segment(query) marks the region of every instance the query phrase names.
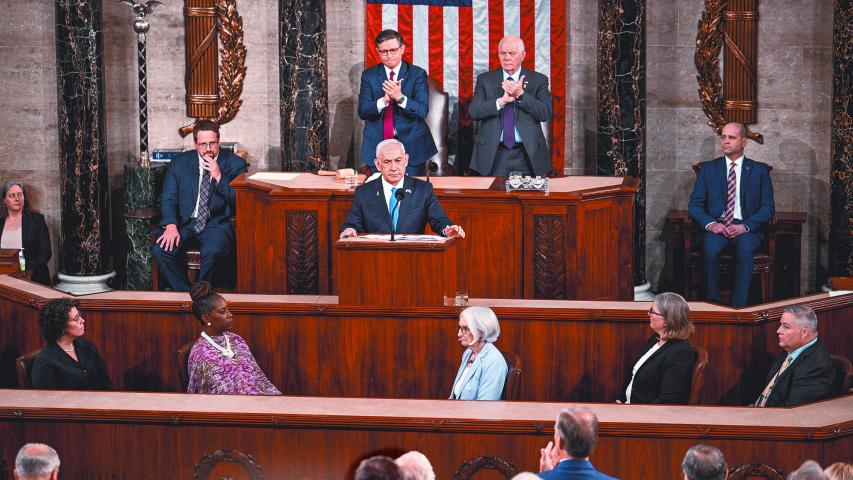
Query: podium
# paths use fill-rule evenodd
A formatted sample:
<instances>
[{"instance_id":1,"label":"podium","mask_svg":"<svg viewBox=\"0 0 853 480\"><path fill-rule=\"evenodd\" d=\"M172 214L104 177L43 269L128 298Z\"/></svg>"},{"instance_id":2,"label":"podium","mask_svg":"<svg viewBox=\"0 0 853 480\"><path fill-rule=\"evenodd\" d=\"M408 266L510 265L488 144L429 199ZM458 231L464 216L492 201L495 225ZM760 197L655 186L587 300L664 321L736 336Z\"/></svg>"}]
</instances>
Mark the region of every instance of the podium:
<instances>
[{"instance_id":1,"label":"podium","mask_svg":"<svg viewBox=\"0 0 853 480\"><path fill-rule=\"evenodd\" d=\"M417 235L396 235L397 240L392 242L389 235L365 235L336 241L333 245L339 305L381 306L385 308L423 306L442 306L445 298L454 298L457 288L457 245L462 240L457 238L444 238L429 241L410 239L423 236Z\"/></svg>"}]
</instances>

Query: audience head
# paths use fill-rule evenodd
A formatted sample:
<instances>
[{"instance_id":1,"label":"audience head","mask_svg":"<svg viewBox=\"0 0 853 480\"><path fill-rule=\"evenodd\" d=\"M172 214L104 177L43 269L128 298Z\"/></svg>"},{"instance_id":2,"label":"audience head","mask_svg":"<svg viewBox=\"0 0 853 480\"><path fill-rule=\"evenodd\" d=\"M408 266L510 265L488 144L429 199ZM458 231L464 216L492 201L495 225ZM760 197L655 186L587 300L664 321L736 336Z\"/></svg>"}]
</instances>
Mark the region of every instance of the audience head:
<instances>
[{"instance_id":1,"label":"audience head","mask_svg":"<svg viewBox=\"0 0 853 480\"><path fill-rule=\"evenodd\" d=\"M394 460L387 456L377 455L364 460L359 465L355 473L354 480L400 480L402 479L400 470Z\"/></svg>"},{"instance_id":2,"label":"audience head","mask_svg":"<svg viewBox=\"0 0 853 480\"><path fill-rule=\"evenodd\" d=\"M512 35L507 35L500 41L498 51L499 59L503 70L510 74L514 74L521 66L522 62L525 57L525 49L523 41L520 37Z\"/></svg>"},{"instance_id":3,"label":"audience head","mask_svg":"<svg viewBox=\"0 0 853 480\"><path fill-rule=\"evenodd\" d=\"M555 424L554 445L560 450L567 453L571 458L580 459L587 459L593 452L598 440L598 421L596 415L585 407L569 406L561 411Z\"/></svg>"},{"instance_id":4,"label":"audience head","mask_svg":"<svg viewBox=\"0 0 853 480\"><path fill-rule=\"evenodd\" d=\"M827 480L827 477L819 464L812 460L807 460L796 470L788 474L787 480Z\"/></svg>"},{"instance_id":5,"label":"audience head","mask_svg":"<svg viewBox=\"0 0 853 480\"><path fill-rule=\"evenodd\" d=\"M405 153L405 147L401 142L395 139L387 139L380 142L376 148L376 153L375 166L389 184L395 185L404 177L408 163L409 156Z\"/></svg>"},{"instance_id":6,"label":"audience head","mask_svg":"<svg viewBox=\"0 0 853 480\"><path fill-rule=\"evenodd\" d=\"M480 342L489 343L494 343L498 338L500 334L500 328L498 320L495 314L491 309L486 307L473 306L466 308L460 312L457 331L457 336L463 347L468 347L479 344Z\"/></svg>"},{"instance_id":7,"label":"audience head","mask_svg":"<svg viewBox=\"0 0 853 480\"><path fill-rule=\"evenodd\" d=\"M731 160L737 160L744 152L747 141L747 129L742 123L732 122L725 125L722 130L720 139L721 149L725 156Z\"/></svg>"},{"instance_id":8,"label":"audience head","mask_svg":"<svg viewBox=\"0 0 853 480\"><path fill-rule=\"evenodd\" d=\"M541 477L531 472L521 472L513 476L511 480L540 480Z\"/></svg>"},{"instance_id":9,"label":"audience head","mask_svg":"<svg viewBox=\"0 0 853 480\"><path fill-rule=\"evenodd\" d=\"M233 317L224 298L218 294L212 291L211 285L205 281L201 281L192 285L189 292L193 301L192 308L194 314L198 321L202 324L202 328L209 334L220 334L230 329L233 324Z\"/></svg>"},{"instance_id":10,"label":"audience head","mask_svg":"<svg viewBox=\"0 0 853 480\"><path fill-rule=\"evenodd\" d=\"M436 477L432 466L426 456L420 452L416 451L411 451L402 455L395 460L400 472L402 480L435 480Z\"/></svg>"},{"instance_id":11,"label":"audience head","mask_svg":"<svg viewBox=\"0 0 853 480\"><path fill-rule=\"evenodd\" d=\"M824 470L824 474L826 475L828 480L853 480L853 464L841 462L835 462Z\"/></svg>"},{"instance_id":12,"label":"audience head","mask_svg":"<svg viewBox=\"0 0 853 480\"><path fill-rule=\"evenodd\" d=\"M380 32L375 39L375 44L381 63L390 69L394 69L401 63L405 48L403 37L395 30L387 29Z\"/></svg>"},{"instance_id":13,"label":"audience head","mask_svg":"<svg viewBox=\"0 0 853 480\"><path fill-rule=\"evenodd\" d=\"M727 465L722 452L714 446L702 444L698 444L688 449L682 463L682 468L684 475L684 480L724 480L727 475Z\"/></svg>"},{"instance_id":14,"label":"audience head","mask_svg":"<svg viewBox=\"0 0 853 480\"><path fill-rule=\"evenodd\" d=\"M18 452L15 461L14 477L19 480L56 480L58 477L58 472L60 464L60 460L56 451L48 445L37 443L30 443L23 446Z\"/></svg>"},{"instance_id":15,"label":"audience head","mask_svg":"<svg viewBox=\"0 0 853 480\"><path fill-rule=\"evenodd\" d=\"M676 293L668 292L664 292L655 296L652 307L649 311L650 323L650 327L663 339L677 339L686 340L693 334L694 327L690 318L689 306L684 298Z\"/></svg>"},{"instance_id":16,"label":"audience head","mask_svg":"<svg viewBox=\"0 0 853 480\"><path fill-rule=\"evenodd\" d=\"M82 317L78 309L79 305L79 301L68 297L62 297L49 302L44 306L39 315L39 323L41 327L43 337L49 344L54 343L65 335L69 335L75 338L82 336L85 330L85 321Z\"/></svg>"},{"instance_id":17,"label":"audience head","mask_svg":"<svg viewBox=\"0 0 853 480\"><path fill-rule=\"evenodd\" d=\"M207 119L197 120L193 128L193 137L195 149L200 156L213 158L217 157L220 151L220 134L219 125L214 121Z\"/></svg>"},{"instance_id":18,"label":"audience head","mask_svg":"<svg viewBox=\"0 0 853 480\"><path fill-rule=\"evenodd\" d=\"M16 214L30 211L27 201L25 188L21 182L16 180L7 180L0 185L0 198L2 198L3 207L0 211L0 215L4 218L11 213Z\"/></svg>"},{"instance_id":19,"label":"audience head","mask_svg":"<svg viewBox=\"0 0 853 480\"><path fill-rule=\"evenodd\" d=\"M803 305L794 305L784 309L780 322L780 326L777 330L779 341L779 346L789 352L793 351L808 343L817 337L817 318L815 313L810 307Z\"/></svg>"}]
</instances>

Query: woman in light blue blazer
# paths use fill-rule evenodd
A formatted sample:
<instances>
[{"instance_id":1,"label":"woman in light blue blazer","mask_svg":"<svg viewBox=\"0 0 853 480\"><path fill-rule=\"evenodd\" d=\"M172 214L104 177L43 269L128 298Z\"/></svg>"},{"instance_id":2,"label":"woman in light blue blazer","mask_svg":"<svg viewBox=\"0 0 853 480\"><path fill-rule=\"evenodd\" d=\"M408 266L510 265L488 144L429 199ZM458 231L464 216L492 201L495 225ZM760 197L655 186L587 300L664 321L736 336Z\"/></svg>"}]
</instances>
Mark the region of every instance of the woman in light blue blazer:
<instances>
[{"instance_id":1,"label":"woman in light blue blazer","mask_svg":"<svg viewBox=\"0 0 853 480\"><path fill-rule=\"evenodd\" d=\"M502 354L493 344L500 335L500 327L495 313L489 307L467 307L460 313L457 332L458 339L465 349L459 369L453 384L450 399L473 400L500 400L508 369L507 364Z\"/></svg>"}]
</instances>

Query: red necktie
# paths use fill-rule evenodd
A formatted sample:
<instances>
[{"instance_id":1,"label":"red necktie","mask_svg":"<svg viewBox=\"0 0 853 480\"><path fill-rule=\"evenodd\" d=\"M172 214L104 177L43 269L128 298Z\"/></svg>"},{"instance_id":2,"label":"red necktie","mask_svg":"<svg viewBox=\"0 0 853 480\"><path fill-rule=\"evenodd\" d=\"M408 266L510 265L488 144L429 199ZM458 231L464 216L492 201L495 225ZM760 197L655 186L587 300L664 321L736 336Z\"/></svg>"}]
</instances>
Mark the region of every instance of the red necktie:
<instances>
[{"instance_id":1,"label":"red necktie","mask_svg":"<svg viewBox=\"0 0 853 480\"><path fill-rule=\"evenodd\" d=\"M394 138L393 102L386 107L384 111L383 132L383 139L390 139ZM390 80L394 81L394 73L395 72L391 71L389 77Z\"/></svg>"}]
</instances>

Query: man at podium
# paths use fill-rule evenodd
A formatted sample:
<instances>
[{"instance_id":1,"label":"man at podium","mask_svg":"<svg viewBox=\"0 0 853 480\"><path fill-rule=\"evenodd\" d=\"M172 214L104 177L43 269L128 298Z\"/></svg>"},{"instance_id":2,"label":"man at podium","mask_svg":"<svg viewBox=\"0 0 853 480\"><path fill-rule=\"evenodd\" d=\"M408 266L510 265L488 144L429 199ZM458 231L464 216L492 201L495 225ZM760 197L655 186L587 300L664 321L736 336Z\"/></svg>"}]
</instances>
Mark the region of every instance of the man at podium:
<instances>
[{"instance_id":1,"label":"man at podium","mask_svg":"<svg viewBox=\"0 0 853 480\"><path fill-rule=\"evenodd\" d=\"M377 180L369 181L355 190L351 209L343 226L340 238L352 237L362 233L388 233L417 234L423 233L427 222L435 233L449 237L464 237L465 233L462 227L453 224L441 207L430 183L405 175L409 157L402 143L395 139L387 139L377 144L375 164L382 176Z\"/></svg>"}]
</instances>

